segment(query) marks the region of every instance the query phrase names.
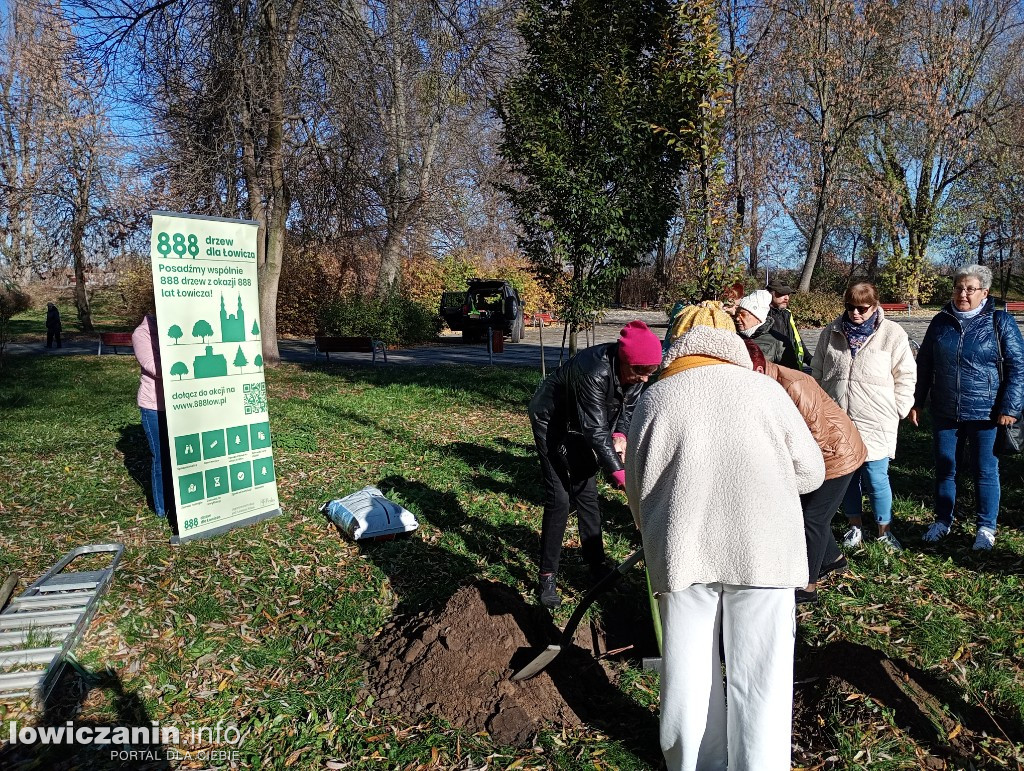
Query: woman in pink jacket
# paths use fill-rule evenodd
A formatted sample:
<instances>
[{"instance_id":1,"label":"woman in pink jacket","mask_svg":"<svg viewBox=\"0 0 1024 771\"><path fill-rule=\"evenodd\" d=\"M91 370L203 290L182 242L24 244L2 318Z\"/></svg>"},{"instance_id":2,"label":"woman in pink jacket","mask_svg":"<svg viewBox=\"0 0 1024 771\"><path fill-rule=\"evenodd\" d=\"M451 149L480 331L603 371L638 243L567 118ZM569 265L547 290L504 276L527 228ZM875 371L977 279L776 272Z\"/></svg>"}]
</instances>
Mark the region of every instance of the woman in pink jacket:
<instances>
[{"instance_id":1,"label":"woman in pink jacket","mask_svg":"<svg viewBox=\"0 0 1024 771\"><path fill-rule=\"evenodd\" d=\"M152 486L153 508L158 517L165 517L174 507L173 487L169 462L170 455L166 416L165 412L157 324L154 314L147 314L132 334L134 353L141 367L140 384L137 397L137 403L140 409L142 423L152 455L151 482Z\"/></svg>"}]
</instances>

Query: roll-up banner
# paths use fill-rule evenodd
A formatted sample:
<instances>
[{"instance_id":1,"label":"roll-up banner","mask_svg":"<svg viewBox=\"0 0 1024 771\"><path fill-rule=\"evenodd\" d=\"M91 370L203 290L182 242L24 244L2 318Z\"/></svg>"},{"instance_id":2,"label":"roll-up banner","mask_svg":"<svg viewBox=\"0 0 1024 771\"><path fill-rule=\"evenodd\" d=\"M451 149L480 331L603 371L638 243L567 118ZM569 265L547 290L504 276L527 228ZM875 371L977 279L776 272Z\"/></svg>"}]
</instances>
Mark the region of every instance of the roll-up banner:
<instances>
[{"instance_id":1,"label":"roll-up banner","mask_svg":"<svg viewBox=\"0 0 1024 771\"><path fill-rule=\"evenodd\" d=\"M154 211L152 218L151 254L168 434L175 496L178 531L172 544L208 537L279 514L263 366L257 276L257 222Z\"/></svg>"}]
</instances>

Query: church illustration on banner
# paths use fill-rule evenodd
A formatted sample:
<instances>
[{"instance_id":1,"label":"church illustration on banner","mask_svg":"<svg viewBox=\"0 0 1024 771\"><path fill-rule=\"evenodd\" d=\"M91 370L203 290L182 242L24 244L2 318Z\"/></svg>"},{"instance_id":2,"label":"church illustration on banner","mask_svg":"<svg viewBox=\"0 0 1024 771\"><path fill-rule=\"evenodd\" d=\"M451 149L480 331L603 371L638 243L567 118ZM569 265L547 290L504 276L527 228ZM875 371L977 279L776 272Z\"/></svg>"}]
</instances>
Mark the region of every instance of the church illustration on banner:
<instances>
[{"instance_id":1,"label":"church illustration on banner","mask_svg":"<svg viewBox=\"0 0 1024 771\"><path fill-rule=\"evenodd\" d=\"M228 315L226 310L224 297L221 293L220 325L221 329L221 342L244 342L246 338L246 332L242 302L240 294L238 295L237 304L237 312L233 315Z\"/></svg>"},{"instance_id":2,"label":"church illustration on banner","mask_svg":"<svg viewBox=\"0 0 1024 771\"><path fill-rule=\"evenodd\" d=\"M228 343L235 342L245 342L246 336L245 316L240 293L237 298L237 309L235 314L228 314L223 293L221 295L220 320L220 342ZM198 379L226 376L229 372L225 355L213 353L213 345L205 345L205 354L195 357L193 361L193 378ZM213 333L206 321L200 320L194 328L193 335L204 324L204 330ZM172 374L185 374L187 370L182 363L182 369L177 372L172 369ZM258 334L258 327L254 326L253 334ZM237 363L237 356L235 366L244 366Z\"/></svg>"}]
</instances>

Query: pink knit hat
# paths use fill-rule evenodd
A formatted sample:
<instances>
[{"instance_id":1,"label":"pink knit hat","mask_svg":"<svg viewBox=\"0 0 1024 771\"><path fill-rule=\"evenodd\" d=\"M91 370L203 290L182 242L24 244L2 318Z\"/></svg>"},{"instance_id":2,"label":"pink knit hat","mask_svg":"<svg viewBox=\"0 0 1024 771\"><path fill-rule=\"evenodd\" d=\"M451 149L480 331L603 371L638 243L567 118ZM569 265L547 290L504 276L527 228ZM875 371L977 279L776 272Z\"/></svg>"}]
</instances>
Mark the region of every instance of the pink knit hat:
<instances>
[{"instance_id":1,"label":"pink knit hat","mask_svg":"<svg viewBox=\"0 0 1024 771\"><path fill-rule=\"evenodd\" d=\"M659 365L662 360L662 347L660 339L651 331L644 322L637 320L629 323L621 329L618 344L619 357L627 364L634 366L650 366Z\"/></svg>"}]
</instances>

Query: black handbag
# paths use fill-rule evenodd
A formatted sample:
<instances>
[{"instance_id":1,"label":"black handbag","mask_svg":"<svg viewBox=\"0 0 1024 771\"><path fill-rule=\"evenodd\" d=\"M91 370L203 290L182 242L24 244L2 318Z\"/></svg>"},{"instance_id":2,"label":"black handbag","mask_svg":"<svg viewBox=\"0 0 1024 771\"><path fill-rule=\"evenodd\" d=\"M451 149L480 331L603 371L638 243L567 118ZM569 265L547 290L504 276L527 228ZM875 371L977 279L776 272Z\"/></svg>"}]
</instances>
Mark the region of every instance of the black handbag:
<instances>
[{"instance_id":1,"label":"black handbag","mask_svg":"<svg viewBox=\"0 0 1024 771\"><path fill-rule=\"evenodd\" d=\"M994 451L995 455L1011 455L1021 453L1024 448L1024 421L1019 420L1010 425L997 425ZM1000 335L1001 329L994 311L993 316L993 322L995 329L995 339L997 350L997 369L1001 387L1004 383L1003 362L1003 355Z\"/></svg>"},{"instance_id":2,"label":"black handbag","mask_svg":"<svg viewBox=\"0 0 1024 771\"><path fill-rule=\"evenodd\" d=\"M995 439L994 452L997 456L1019 454L1024 448L1024 427L1020 420L1010 425L998 425Z\"/></svg>"}]
</instances>

